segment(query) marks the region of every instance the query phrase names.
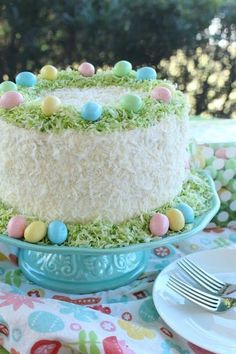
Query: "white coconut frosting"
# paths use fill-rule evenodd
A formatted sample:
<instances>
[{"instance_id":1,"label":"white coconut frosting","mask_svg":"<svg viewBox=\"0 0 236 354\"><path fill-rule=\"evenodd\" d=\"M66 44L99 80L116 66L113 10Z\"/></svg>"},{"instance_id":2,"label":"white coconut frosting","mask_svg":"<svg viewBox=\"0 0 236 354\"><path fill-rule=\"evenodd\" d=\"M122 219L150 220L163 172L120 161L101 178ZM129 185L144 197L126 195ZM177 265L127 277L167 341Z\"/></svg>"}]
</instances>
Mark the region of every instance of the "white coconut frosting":
<instances>
[{"instance_id":1,"label":"white coconut frosting","mask_svg":"<svg viewBox=\"0 0 236 354\"><path fill-rule=\"evenodd\" d=\"M188 129L187 116L181 118L172 115L164 118L154 126L146 129L136 129L128 131L108 133L87 133L70 130L66 130L59 134L41 133L35 130L29 130L8 124L0 119L0 199L17 209L21 214L34 215L46 220L60 219L64 221L85 223L98 218L117 223L160 206L174 198L180 191L186 175L185 168L187 139Z\"/></svg>"}]
</instances>

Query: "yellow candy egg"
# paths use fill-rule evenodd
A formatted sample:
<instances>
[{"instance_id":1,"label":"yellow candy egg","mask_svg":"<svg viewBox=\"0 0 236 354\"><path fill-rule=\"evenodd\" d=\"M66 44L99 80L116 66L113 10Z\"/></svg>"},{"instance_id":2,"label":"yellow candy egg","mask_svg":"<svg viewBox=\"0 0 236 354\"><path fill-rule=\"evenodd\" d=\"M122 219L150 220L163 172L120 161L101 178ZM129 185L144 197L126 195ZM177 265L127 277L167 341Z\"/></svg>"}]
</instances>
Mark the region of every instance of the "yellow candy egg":
<instances>
[{"instance_id":1,"label":"yellow candy egg","mask_svg":"<svg viewBox=\"0 0 236 354\"><path fill-rule=\"evenodd\" d=\"M42 111L45 115L51 115L55 113L59 110L61 103L60 99L55 96L48 96L44 97L41 103L41 107Z\"/></svg>"},{"instance_id":2,"label":"yellow candy egg","mask_svg":"<svg viewBox=\"0 0 236 354\"><path fill-rule=\"evenodd\" d=\"M54 80L56 79L58 75L58 71L57 68L51 65L46 65L41 68L40 73L42 78L48 80Z\"/></svg>"},{"instance_id":3,"label":"yellow candy egg","mask_svg":"<svg viewBox=\"0 0 236 354\"><path fill-rule=\"evenodd\" d=\"M28 225L24 232L24 236L25 240L31 243L36 243L42 240L46 235L47 231L47 227L45 223L41 221L35 221Z\"/></svg>"},{"instance_id":4,"label":"yellow candy egg","mask_svg":"<svg viewBox=\"0 0 236 354\"><path fill-rule=\"evenodd\" d=\"M169 226L170 230L175 231L179 231L183 229L185 225L185 221L183 213L179 210L174 208L169 208L171 209L167 210L166 215L168 217L169 221Z\"/></svg>"}]
</instances>

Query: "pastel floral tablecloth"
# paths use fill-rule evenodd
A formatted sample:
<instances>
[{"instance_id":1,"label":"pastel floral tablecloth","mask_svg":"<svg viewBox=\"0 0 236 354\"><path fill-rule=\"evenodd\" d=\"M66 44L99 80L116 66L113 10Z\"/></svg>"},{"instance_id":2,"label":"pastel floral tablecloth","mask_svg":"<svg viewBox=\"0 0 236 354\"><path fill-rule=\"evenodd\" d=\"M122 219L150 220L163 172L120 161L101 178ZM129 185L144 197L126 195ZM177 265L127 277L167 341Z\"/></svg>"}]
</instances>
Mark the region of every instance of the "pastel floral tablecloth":
<instances>
[{"instance_id":1,"label":"pastel floral tablecloth","mask_svg":"<svg viewBox=\"0 0 236 354\"><path fill-rule=\"evenodd\" d=\"M114 290L84 295L69 295L44 289L28 281L20 271L17 265L17 250L0 243L0 343L2 347L0 353L23 354L67 354L71 353L94 354L147 354L151 353L160 354L204 354L210 353L183 339L164 323L155 309L152 298L152 291L153 283L159 272L172 261L184 255L201 250L236 245L236 151L236 145L223 140L216 144L214 138L209 145L202 133L202 127L195 121L194 130L194 138L197 144L192 144L193 165L203 169L207 169L214 179L222 204L221 209L210 225L210 228L180 243L156 248L151 251L149 263L145 272L138 279L127 286ZM209 129L209 136L214 135L215 126L212 122L204 126L204 133L207 137L205 129ZM224 124L224 136L229 136L234 126L230 123L228 134ZM220 128L217 122L217 135Z\"/></svg>"},{"instance_id":2,"label":"pastel floral tablecloth","mask_svg":"<svg viewBox=\"0 0 236 354\"><path fill-rule=\"evenodd\" d=\"M204 231L185 241L174 246L170 245L156 248L152 250L148 267L145 273L129 285L118 289L89 295L71 295L55 292L38 287L27 280L22 274L16 264L17 260L16 256L8 247L1 245L0 266L0 342L11 354L58 354L70 353L97 354L101 353L110 354L172 354L209 353L188 342L179 336L161 319L154 306L152 298L152 289L154 281L161 269L180 256L201 250L236 245L236 233L234 229L217 228Z\"/></svg>"}]
</instances>

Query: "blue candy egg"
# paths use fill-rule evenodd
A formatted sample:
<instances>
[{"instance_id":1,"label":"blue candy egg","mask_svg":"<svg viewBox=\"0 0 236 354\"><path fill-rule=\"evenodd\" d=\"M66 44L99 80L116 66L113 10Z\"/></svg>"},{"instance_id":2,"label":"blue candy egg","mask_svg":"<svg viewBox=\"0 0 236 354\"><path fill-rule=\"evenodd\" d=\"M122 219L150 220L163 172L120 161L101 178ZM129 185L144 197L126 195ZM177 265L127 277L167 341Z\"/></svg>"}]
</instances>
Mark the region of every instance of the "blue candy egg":
<instances>
[{"instance_id":1,"label":"blue candy egg","mask_svg":"<svg viewBox=\"0 0 236 354\"><path fill-rule=\"evenodd\" d=\"M185 221L185 223L193 223L194 219L194 213L193 209L187 204L185 203L181 203L177 205L176 208L177 209L181 211L184 217Z\"/></svg>"},{"instance_id":2,"label":"blue candy egg","mask_svg":"<svg viewBox=\"0 0 236 354\"><path fill-rule=\"evenodd\" d=\"M155 80L157 78L157 74L155 70L151 67L143 67L139 69L138 68L136 75L136 79L139 80Z\"/></svg>"},{"instance_id":3,"label":"blue candy egg","mask_svg":"<svg viewBox=\"0 0 236 354\"><path fill-rule=\"evenodd\" d=\"M48 229L47 234L50 241L54 244L62 244L66 240L68 235L68 231L66 225L62 222L58 220L53 220L55 221L50 222L48 226Z\"/></svg>"},{"instance_id":4,"label":"blue candy egg","mask_svg":"<svg viewBox=\"0 0 236 354\"><path fill-rule=\"evenodd\" d=\"M92 102L88 102L82 106L81 113L83 119L89 121L96 121L101 117L102 113L102 106L99 104Z\"/></svg>"},{"instance_id":5,"label":"blue candy egg","mask_svg":"<svg viewBox=\"0 0 236 354\"><path fill-rule=\"evenodd\" d=\"M26 71L24 72L20 72L16 77L16 84L22 86L27 87L31 87L35 85L37 81L37 77L33 73Z\"/></svg>"}]
</instances>

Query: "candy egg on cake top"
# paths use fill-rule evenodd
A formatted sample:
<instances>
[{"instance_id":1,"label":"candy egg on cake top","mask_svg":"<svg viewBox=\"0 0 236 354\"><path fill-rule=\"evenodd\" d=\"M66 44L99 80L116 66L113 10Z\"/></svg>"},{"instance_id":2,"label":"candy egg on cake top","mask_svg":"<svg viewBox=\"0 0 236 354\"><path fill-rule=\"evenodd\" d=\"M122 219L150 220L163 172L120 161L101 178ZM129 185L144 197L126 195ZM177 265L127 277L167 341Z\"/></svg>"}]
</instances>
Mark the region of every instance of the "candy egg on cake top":
<instances>
[{"instance_id":1,"label":"candy egg on cake top","mask_svg":"<svg viewBox=\"0 0 236 354\"><path fill-rule=\"evenodd\" d=\"M25 72L20 72L16 77L16 84L20 86L27 87L31 87L35 85L37 81L37 79L36 75L31 72L27 71L23 71Z\"/></svg>"},{"instance_id":2,"label":"candy egg on cake top","mask_svg":"<svg viewBox=\"0 0 236 354\"><path fill-rule=\"evenodd\" d=\"M56 80L57 76L58 76L58 72L57 68L51 65L46 65L42 67L40 71L41 77L46 80Z\"/></svg>"},{"instance_id":3,"label":"candy egg on cake top","mask_svg":"<svg viewBox=\"0 0 236 354\"><path fill-rule=\"evenodd\" d=\"M0 85L0 94L5 92L12 91L17 91L17 87L15 83L11 81L3 81Z\"/></svg>"},{"instance_id":4,"label":"candy egg on cake top","mask_svg":"<svg viewBox=\"0 0 236 354\"><path fill-rule=\"evenodd\" d=\"M61 103L60 99L55 96L47 96L45 97L44 97L41 103L41 108L43 113L48 116L54 114L60 109Z\"/></svg>"},{"instance_id":5,"label":"candy egg on cake top","mask_svg":"<svg viewBox=\"0 0 236 354\"><path fill-rule=\"evenodd\" d=\"M93 102L88 102L82 106L81 113L82 118L87 121L96 121L101 118L102 112L102 107L100 104Z\"/></svg>"},{"instance_id":6,"label":"candy egg on cake top","mask_svg":"<svg viewBox=\"0 0 236 354\"><path fill-rule=\"evenodd\" d=\"M7 109L11 109L20 105L24 102L24 99L21 93L14 91L6 91L0 98L0 107Z\"/></svg>"},{"instance_id":7,"label":"candy egg on cake top","mask_svg":"<svg viewBox=\"0 0 236 354\"><path fill-rule=\"evenodd\" d=\"M157 74L155 69L151 67L142 67L137 70L136 77L137 80L155 80L157 78Z\"/></svg>"},{"instance_id":8,"label":"candy egg on cake top","mask_svg":"<svg viewBox=\"0 0 236 354\"><path fill-rule=\"evenodd\" d=\"M133 112L137 113L141 108L143 104L142 100L139 95L133 94L127 94L123 96L122 96L120 100L120 104L122 108L130 112Z\"/></svg>"},{"instance_id":9,"label":"candy egg on cake top","mask_svg":"<svg viewBox=\"0 0 236 354\"><path fill-rule=\"evenodd\" d=\"M157 100L162 101L167 103L170 102L171 98L172 98L172 94L170 90L166 87L163 87L159 86L154 88L151 93L152 98Z\"/></svg>"},{"instance_id":10,"label":"candy egg on cake top","mask_svg":"<svg viewBox=\"0 0 236 354\"><path fill-rule=\"evenodd\" d=\"M93 64L86 62L82 63L79 67L79 72L80 72L82 76L88 77L92 77L95 73L95 66L94 68Z\"/></svg>"},{"instance_id":11,"label":"candy egg on cake top","mask_svg":"<svg viewBox=\"0 0 236 354\"><path fill-rule=\"evenodd\" d=\"M123 60L116 63L113 69L114 74L119 77L122 77L130 74L132 70L132 64L129 62L125 60Z\"/></svg>"}]
</instances>

